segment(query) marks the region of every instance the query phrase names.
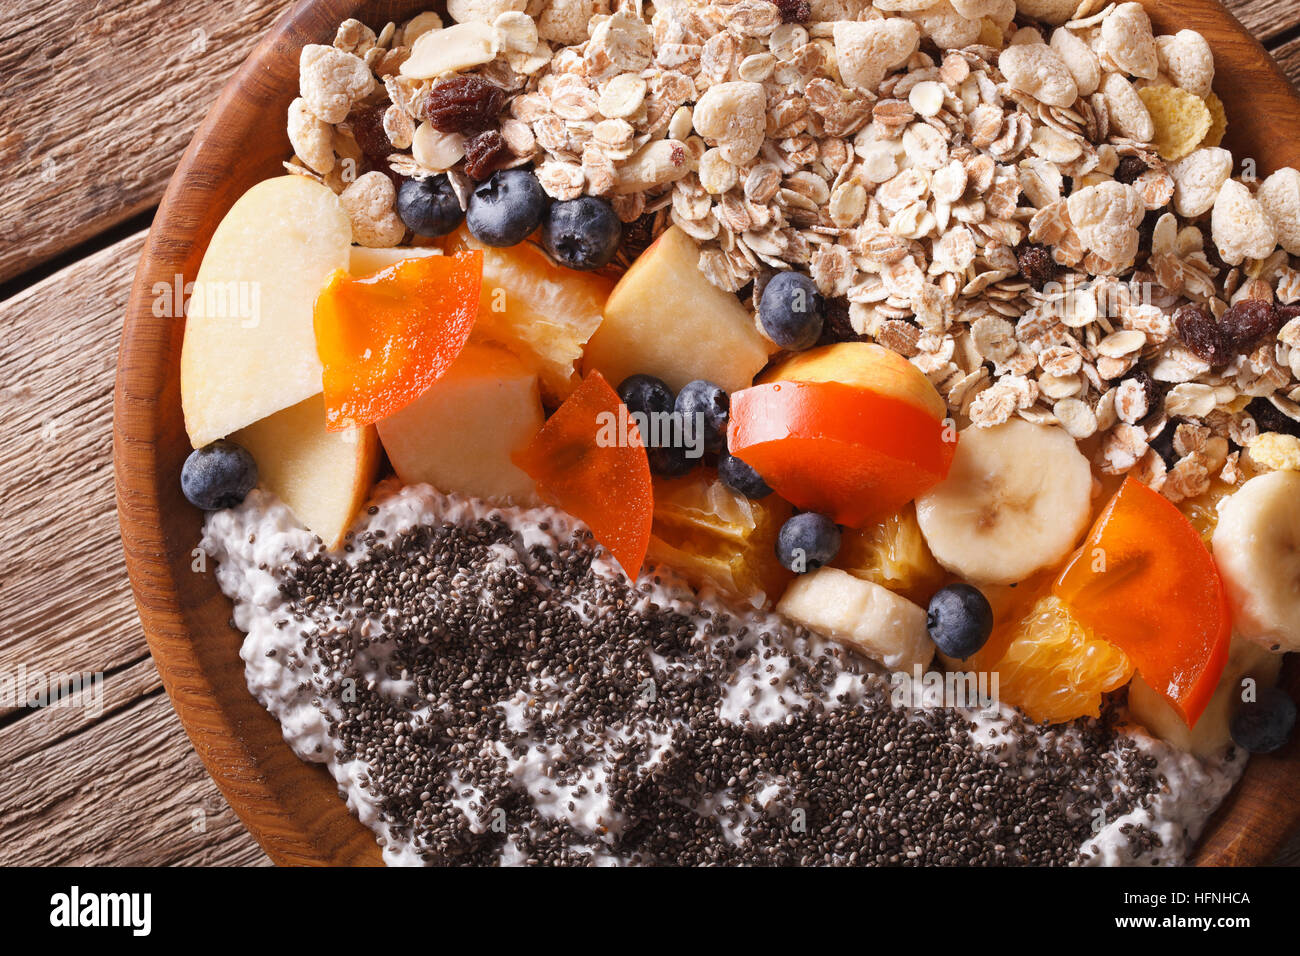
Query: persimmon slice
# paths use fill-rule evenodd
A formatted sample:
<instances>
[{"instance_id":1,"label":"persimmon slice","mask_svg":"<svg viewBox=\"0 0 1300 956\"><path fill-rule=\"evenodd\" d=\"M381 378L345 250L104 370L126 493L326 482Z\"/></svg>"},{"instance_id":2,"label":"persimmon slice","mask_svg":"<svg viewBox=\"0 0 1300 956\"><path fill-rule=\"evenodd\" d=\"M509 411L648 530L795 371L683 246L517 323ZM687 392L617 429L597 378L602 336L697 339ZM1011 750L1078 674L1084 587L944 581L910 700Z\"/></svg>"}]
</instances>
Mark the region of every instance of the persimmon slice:
<instances>
[{"instance_id":1,"label":"persimmon slice","mask_svg":"<svg viewBox=\"0 0 1300 956\"><path fill-rule=\"evenodd\" d=\"M786 382L755 386L733 394L728 439L730 452L752 466L777 493L798 507L830 515L836 522L856 529L897 512L910 501L947 476L956 446L955 435L946 436L944 424L910 402L850 385L834 382Z\"/></svg>"},{"instance_id":2,"label":"persimmon slice","mask_svg":"<svg viewBox=\"0 0 1300 956\"><path fill-rule=\"evenodd\" d=\"M1145 681L1173 706L1190 728L1194 725L1211 698L1227 660L1231 631L1230 612L1224 588L1213 559L1195 528L1170 500L1129 476L1101 514L1081 548L1072 556L1051 589L1093 634L1123 650Z\"/></svg>"},{"instance_id":3,"label":"persimmon slice","mask_svg":"<svg viewBox=\"0 0 1300 956\"><path fill-rule=\"evenodd\" d=\"M546 422L529 445L514 456L514 463L534 479L539 495L549 503L582 520L632 579L637 577L649 545L654 510L652 485L647 453L635 425L628 421L617 393L598 372L591 372Z\"/></svg>"},{"instance_id":4,"label":"persimmon slice","mask_svg":"<svg viewBox=\"0 0 1300 956\"><path fill-rule=\"evenodd\" d=\"M370 424L394 414L417 397L440 377L459 354L469 336L477 314L482 284L482 252L468 251L452 256L429 256L406 259L368 276L355 278L340 270L332 275L314 304L314 322L317 351L322 364L327 429L338 430Z\"/></svg>"}]
</instances>

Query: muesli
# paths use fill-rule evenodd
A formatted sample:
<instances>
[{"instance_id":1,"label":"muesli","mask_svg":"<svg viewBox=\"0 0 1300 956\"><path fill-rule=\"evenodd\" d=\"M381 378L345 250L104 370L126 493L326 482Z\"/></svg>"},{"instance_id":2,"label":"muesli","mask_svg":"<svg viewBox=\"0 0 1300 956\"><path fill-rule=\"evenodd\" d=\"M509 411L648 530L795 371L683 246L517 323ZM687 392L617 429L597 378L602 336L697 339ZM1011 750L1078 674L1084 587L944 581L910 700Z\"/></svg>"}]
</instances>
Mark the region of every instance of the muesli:
<instances>
[{"instance_id":1,"label":"muesli","mask_svg":"<svg viewBox=\"0 0 1300 956\"><path fill-rule=\"evenodd\" d=\"M400 24L341 23L332 43L304 47L284 175L253 186L213 235L188 312L180 380L192 455L180 477L188 499L208 512L202 543L234 608L249 685L303 759L324 764L391 864L1181 864L1252 754L1286 744L1296 704L1274 685L1284 654L1300 648L1300 270L1300 171L1261 169L1221 147L1227 123L1207 42L1192 30L1157 37L1141 5L1051 0L664 0L453 0Z\"/></svg>"}]
</instances>

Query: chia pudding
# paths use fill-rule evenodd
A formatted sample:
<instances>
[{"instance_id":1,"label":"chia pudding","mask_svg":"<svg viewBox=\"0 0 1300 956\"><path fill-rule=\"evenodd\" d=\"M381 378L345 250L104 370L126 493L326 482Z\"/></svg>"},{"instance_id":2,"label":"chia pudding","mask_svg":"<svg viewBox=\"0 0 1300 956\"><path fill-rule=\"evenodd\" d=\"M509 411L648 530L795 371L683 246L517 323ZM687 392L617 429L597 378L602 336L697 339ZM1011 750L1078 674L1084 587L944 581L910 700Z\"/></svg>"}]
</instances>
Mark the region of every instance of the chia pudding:
<instances>
[{"instance_id":1,"label":"chia pudding","mask_svg":"<svg viewBox=\"0 0 1300 956\"><path fill-rule=\"evenodd\" d=\"M352 812L375 833L388 865L472 864L1049 865L1178 864L1185 860L1209 816L1242 772L1246 756L1231 749L1204 761L1127 724L1123 703L1109 700L1101 715L1047 727L1002 704L981 711L928 701L900 706L897 682L864 657L772 614L685 586L666 569L647 570L632 585L584 527L557 509L501 507L391 480L382 484L339 552L328 552L271 493L255 489L240 506L208 515L202 547L218 561L217 580L233 602L250 691L281 723L286 740L302 759L325 764Z\"/></svg>"}]
</instances>

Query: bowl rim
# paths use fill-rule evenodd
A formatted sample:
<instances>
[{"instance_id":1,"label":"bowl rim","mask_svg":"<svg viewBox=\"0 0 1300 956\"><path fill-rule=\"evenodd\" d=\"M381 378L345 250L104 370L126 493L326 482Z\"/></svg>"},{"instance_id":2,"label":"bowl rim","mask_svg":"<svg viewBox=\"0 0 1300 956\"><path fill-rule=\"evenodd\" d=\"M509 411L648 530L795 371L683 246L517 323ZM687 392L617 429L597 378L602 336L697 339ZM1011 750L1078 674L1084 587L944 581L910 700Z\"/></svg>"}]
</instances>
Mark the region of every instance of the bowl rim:
<instances>
[{"instance_id":1,"label":"bowl rim","mask_svg":"<svg viewBox=\"0 0 1300 956\"><path fill-rule=\"evenodd\" d=\"M265 110L284 105L296 71L296 54L306 42L328 42L339 22L361 10L392 20L438 4L413 0L298 0L274 24L227 83L199 126L166 190L141 253L126 312L114 392L113 452L117 508L129 579L150 650L172 704L205 767L244 824L276 864L381 863L373 835L344 808L327 773L317 766L337 807L317 820L304 818L303 807L286 807L281 776L305 765L277 732L278 748L253 745L244 733L248 721L274 720L240 682L243 705L219 687L199 650L201 641L223 638L200 627L199 604L182 603L179 570L188 564L197 536L184 543L167 537L166 509L177 507L176 467L161 460L160 441L175 440L179 406L168 408L164 399L175 386L179 355L174 318L156 315L155 284L181 274L177 265L204 250L219 218L239 195L222 188L229 178L207 161L213 156L230 157L241 177L252 173L241 164L238 138ZM1268 862L1300 819L1300 738L1279 755L1256 756L1209 824L1194 858L1201 865L1248 865ZM1251 82L1300 111L1300 97L1264 48L1217 0L1142 0L1166 33L1187 26L1217 30L1252 59ZM1230 116L1230 131L1247 143L1274 130L1266 115ZM1300 688L1300 655L1292 655L1283 680L1294 696ZM1232 72L1215 80L1230 85L1244 82ZM230 627L237 665L238 634ZM1299 145L1290 164L1300 167ZM1273 825L1258 826L1263 814Z\"/></svg>"}]
</instances>

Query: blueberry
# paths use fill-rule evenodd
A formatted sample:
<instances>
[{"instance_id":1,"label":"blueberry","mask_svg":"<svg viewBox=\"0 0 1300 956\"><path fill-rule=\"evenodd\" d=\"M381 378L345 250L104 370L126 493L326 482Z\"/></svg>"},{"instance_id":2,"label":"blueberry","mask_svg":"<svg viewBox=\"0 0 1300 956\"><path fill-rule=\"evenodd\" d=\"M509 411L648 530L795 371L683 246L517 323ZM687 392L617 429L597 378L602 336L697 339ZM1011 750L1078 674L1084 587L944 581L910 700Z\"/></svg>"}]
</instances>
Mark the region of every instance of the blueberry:
<instances>
[{"instance_id":1,"label":"blueberry","mask_svg":"<svg viewBox=\"0 0 1300 956\"><path fill-rule=\"evenodd\" d=\"M258 482L258 470L252 455L240 445L224 439L220 439L192 452L187 458L181 471L181 484L184 495L196 507L209 511L232 507L240 503Z\"/></svg>"},{"instance_id":2,"label":"blueberry","mask_svg":"<svg viewBox=\"0 0 1300 956\"><path fill-rule=\"evenodd\" d=\"M942 588L933 595L928 606L927 627L930 637L941 652L950 657L964 659L978 652L987 641L993 628L993 614L990 604L980 590L967 584L958 583Z\"/></svg>"},{"instance_id":3,"label":"blueberry","mask_svg":"<svg viewBox=\"0 0 1300 956\"><path fill-rule=\"evenodd\" d=\"M466 218L469 231L479 240L489 246L502 247L517 245L538 228L545 217L548 199L532 170L521 168L497 171L485 182L476 187L470 197Z\"/></svg>"},{"instance_id":4,"label":"blueberry","mask_svg":"<svg viewBox=\"0 0 1300 956\"><path fill-rule=\"evenodd\" d=\"M653 376L644 374L635 374L622 381L617 390L619 397L630 413L639 413L647 416L672 413L674 407L674 397L670 388L661 380Z\"/></svg>"},{"instance_id":5,"label":"blueberry","mask_svg":"<svg viewBox=\"0 0 1300 956\"><path fill-rule=\"evenodd\" d=\"M557 202L551 205L542 233L542 243L547 252L560 264L575 270L593 270L607 265L618 251L622 235L622 224L607 201L596 197L583 196L572 200Z\"/></svg>"},{"instance_id":6,"label":"blueberry","mask_svg":"<svg viewBox=\"0 0 1300 956\"><path fill-rule=\"evenodd\" d=\"M397 212L407 228L417 235L431 237L446 235L456 229L464 215L457 197L447 176L439 175L423 179L409 178L402 183L397 195Z\"/></svg>"},{"instance_id":7,"label":"blueberry","mask_svg":"<svg viewBox=\"0 0 1300 956\"><path fill-rule=\"evenodd\" d=\"M717 469L719 477L725 485L749 499L760 499L772 494L772 489L752 467L739 458L724 452L719 457Z\"/></svg>"},{"instance_id":8,"label":"blueberry","mask_svg":"<svg viewBox=\"0 0 1300 956\"><path fill-rule=\"evenodd\" d=\"M696 430L702 421L704 450L710 452L720 452L726 448L726 435L729 413L729 395L719 386L705 380L694 380L683 386L676 399L675 410L689 424L685 426ZM693 431L689 433L694 437L697 433Z\"/></svg>"},{"instance_id":9,"label":"blueberry","mask_svg":"<svg viewBox=\"0 0 1300 956\"><path fill-rule=\"evenodd\" d=\"M779 562L789 570L799 573L817 569L833 560L840 548L841 534L837 525L827 516L811 512L796 514L785 522L778 535L776 551Z\"/></svg>"},{"instance_id":10,"label":"blueberry","mask_svg":"<svg viewBox=\"0 0 1300 956\"><path fill-rule=\"evenodd\" d=\"M699 462L699 458L688 457L685 447L670 444L657 447L647 447L647 453L650 469L654 474L669 478L680 477L690 472L695 465Z\"/></svg>"},{"instance_id":11,"label":"blueberry","mask_svg":"<svg viewBox=\"0 0 1300 956\"><path fill-rule=\"evenodd\" d=\"M1266 687L1258 690L1256 700L1241 703L1230 722L1229 729L1232 740L1249 753L1268 753L1279 749L1287 743L1296 722L1297 708L1293 700L1280 688Z\"/></svg>"},{"instance_id":12,"label":"blueberry","mask_svg":"<svg viewBox=\"0 0 1300 956\"><path fill-rule=\"evenodd\" d=\"M789 350L801 350L809 348L817 342L821 334L824 318L824 304L812 280L801 273L786 271L777 274L764 286L759 305L759 318L765 332L777 345Z\"/></svg>"}]
</instances>

